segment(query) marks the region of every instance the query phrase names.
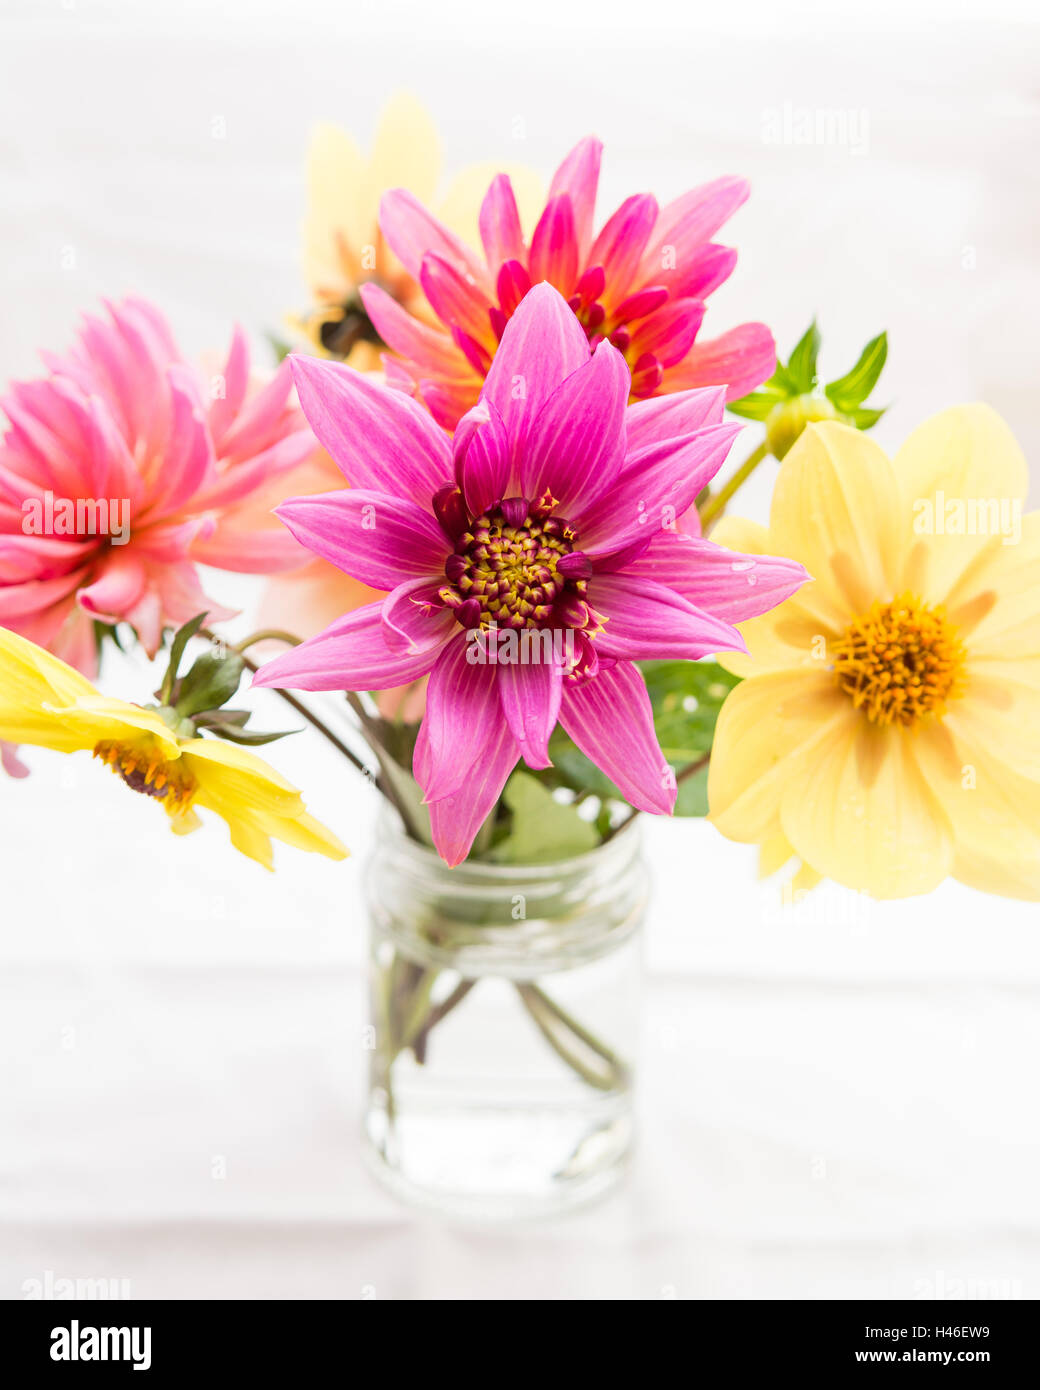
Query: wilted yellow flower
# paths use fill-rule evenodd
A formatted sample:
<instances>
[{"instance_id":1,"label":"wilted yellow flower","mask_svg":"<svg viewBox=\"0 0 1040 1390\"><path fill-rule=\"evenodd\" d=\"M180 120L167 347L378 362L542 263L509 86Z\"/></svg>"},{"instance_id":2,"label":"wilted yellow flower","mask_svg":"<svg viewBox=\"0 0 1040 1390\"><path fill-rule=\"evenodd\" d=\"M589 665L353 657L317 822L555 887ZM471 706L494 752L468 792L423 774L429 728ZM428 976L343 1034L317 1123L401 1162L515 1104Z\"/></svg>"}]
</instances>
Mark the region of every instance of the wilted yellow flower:
<instances>
[{"instance_id":1,"label":"wilted yellow flower","mask_svg":"<svg viewBox=\"0 0 1040 1390\"><path fill-rule=\"evenodd\" d=\"M156 711L102 696L80 673L32 642L0 626L0 738L14 744L36 745L67 753L88 750L112 768L130 788L163 804L175 833L184 834L200 827L196 807L213 811L227 822L233 846L268 869L273 867L271 837L336 860L346 857L347 850L330 831L307 813L300 793L254 753L215 738L181 737Z\"/></svg>"},{"instance_id":2,"label":"wilted yellow flower","mask_svg":"<svg viewBox=\"0 0 1040 1390\"><path fill-rule=\"evenodd\" d=\"M330 124L319 124L312 133L307 162L307 211L304 226L304 269L314 305L309 313L293 325L304 332L321 352L343 358L359 370L378 369L381 344L356 290L364 282L375 281L412 313L428 314L422 292L387 246L378 227L380 198L390 189L405 188L427 205L434 203L441 170L440 141L430 115L414 95L395 94L382 113L371 155L367 160L349 132ZM454 179L438 209L438 217L470 244L479 245L478 216L481 201L494 174L506 171L513 181L521 216L541 208L542 181L528 169L487 163L467 167Z\"/></svg>"},{"instance_id":3,"label":"wilted yellow flower","mask_svg":"<svg viewBox=\"0 0 1040 1390\"><path fill-rule=\"evenodd\" d=\"M737 520L723 520L712 538L739 550L768 552L801 560L815 580L775 610L740 625L751 655L722 657L727 667L746 678L727 699L718 722L708 778L711 819L731 839L761 844L763 871L770 872L795 855L803 861L802 884L823 876L883 898L927 893L949 875L981 890L1028 899L1040 898L1040 513L1021 514L1029 478L1023 455L1007 426L990 408L976 405L946 410L916 429L892 461L866 435L841 424L825 423L809 427L779 469L768 528Z\"/></svg>"}]
</instances>

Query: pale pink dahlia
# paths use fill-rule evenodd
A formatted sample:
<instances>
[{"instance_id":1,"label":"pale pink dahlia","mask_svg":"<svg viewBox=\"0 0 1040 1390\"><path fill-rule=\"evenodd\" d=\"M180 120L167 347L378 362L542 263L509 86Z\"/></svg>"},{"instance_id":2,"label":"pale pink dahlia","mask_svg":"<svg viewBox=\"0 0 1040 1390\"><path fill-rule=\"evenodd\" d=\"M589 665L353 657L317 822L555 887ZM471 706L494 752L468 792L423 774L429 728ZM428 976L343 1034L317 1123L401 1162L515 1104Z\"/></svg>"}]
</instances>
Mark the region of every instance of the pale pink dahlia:
<instances>
[{"instance_id":1,"label":"pale pink dahlia","mask_svg":"<svg viewBox=\"0 0 1040 1390\"><path fill-rule=\"evenodd\" d=\"M420 286L443 330L416 319L374 281L359 290L368 314L381 339L400 357L383 357L389 381L421 399L439 422L450 429L476 401L509 319L532 286L547 280L568 303L593 347L605 339L621 352L630 368L633 399L702 386L725 385L727 400L738 399L770 376L775 366L774 340L766 325L748 322L709 342L697 342L708 296L732 273L737 251L709 240L749 195L747 181L727 176L696 188L661 208L650 193L629 197L594 236L593 221L602 145L591 136L578 144L555 172L546 206L528 244L525 240L510 179L502 173L493 180L484 199L479 220L484 260L403 189L392 190L382 199L380 225L386 241Z\"/></svg>"},{"instance_id":2,"label":"pale pink dahlia","mask_svg":"<svg viewBox=\"0 0 1040 1390\"><path fill-rule=\"evenodd\" d=\"M629 406L630 374L622 353L605 341L592 353L581 325L557 291L545 284L530 291L507 326L479 400L451 438L414 400L342 365L301 357L292 359L301 404L316 434L345 474L350 488L286 502L277 511L301 543L386 596L344 616L324 632L261 668L258 683L307 689L379 690L430 675L426 711L415 751L414 772L429 804L435 844L449 864L460 863L520 757L533 769L548 767L548 738L558 719L577 745L610 776L633 807L660 814L672 811L677 785L656 740L647 690L634 660L659 657L696 658L713 651L745 649L734 623L769 609L797 589L807 575L795 561L740 554L670 529L720 467L738 426L722 423L723 390L694 390ZM513 660L503 636L517 637Z\"/></svg>"},{"instance_id":3,"label":"pale pink dahlia","mask_svg":"<svg viewBox=\"0 0 1040 1390\"><path fill-rule=\"evenodd\" d=\"M226 364L217 376L207 376L184 361L160 312L142 300L130 299L108 306L109 318L87 317L75 347L65 357L44 353L47 377L11 385L1 404L9 422L0 447L0 623L47 648L90 675L96 663L94 621L130 623L151 655L158 649L164 624L179 625L206 609L214 619L231 615L201 592L196 564L246 572L268 572L301 564L303 553L282 528L253 518L248 509L272 479L297 466L318 447L292 395L292 377L286 365L259 389L250 384L248 345L236 328Z\"/></svg>"}]
</instances>

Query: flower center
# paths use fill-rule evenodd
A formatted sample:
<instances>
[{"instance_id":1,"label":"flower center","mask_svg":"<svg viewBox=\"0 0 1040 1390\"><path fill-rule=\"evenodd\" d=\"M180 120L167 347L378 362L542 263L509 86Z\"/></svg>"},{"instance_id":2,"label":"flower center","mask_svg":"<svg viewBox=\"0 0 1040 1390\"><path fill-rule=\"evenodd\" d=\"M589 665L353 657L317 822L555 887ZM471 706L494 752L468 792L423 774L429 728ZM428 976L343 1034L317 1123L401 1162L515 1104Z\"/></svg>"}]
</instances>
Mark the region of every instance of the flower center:
<instances>
[{"instance_id":1,"label":"flower center","mask_svg":"<svg viewBox=\"0 0 1040 1390\"><path fill-rule=\"evenodd\" d=\"M851 696L855 707L862 710L871 722L882 724L898 723L908 728L928 714L941 715L947 701L957 695L964 658L964 646L941 606L931 607L908 593L888 603L875 602L867 613L854 621L834 647L834 673L838 686Z\"/></svg>"},{"instance_id":2,"label":"flower center","mask_svg":"<svg viewBox=\"0 0 1040 1390\"><path fill-rule=\"evenodd\" d=\"M139 743L127 744L111 740L102 740L94 747L93 754L111 767L132 790L160 800L171 814L181 813L187 810L197 790L197 782L180 759L170 760L165 758L154 743L146 739Z\"/></svg>"},{"instance_id":3,"label":"flower center","mask_svg":"<svg viewBox=\"0 0 1040 1390\"><path fill-rule=\"evenodd\" d=\"M548 497L538 504L516 497L505 499L472 521L464 511L450 530L456 537L455 551L445 563L446 584L438 594L444 604L453 609L459 622L467 628L532 628L553 627L596 628L597 618L585 600L591 564L574 546L576 532L565 519L552 515L553 498ZM457 510L462 498L453 489L451 499Z\"/></svg>"},{"instance_id":4,"label":"flower center","mask_svg":"<svg viewBox=\"0 0 1040 1390\"><path fill-rule=\"evenodd\" d=\"M332 355L346 358L359 342L368 342L378 349L386 346L369 317L359 294L355 290L344 303L327 307L318 314L315 324L319 345Z\"/></svg>"}]
</instances>

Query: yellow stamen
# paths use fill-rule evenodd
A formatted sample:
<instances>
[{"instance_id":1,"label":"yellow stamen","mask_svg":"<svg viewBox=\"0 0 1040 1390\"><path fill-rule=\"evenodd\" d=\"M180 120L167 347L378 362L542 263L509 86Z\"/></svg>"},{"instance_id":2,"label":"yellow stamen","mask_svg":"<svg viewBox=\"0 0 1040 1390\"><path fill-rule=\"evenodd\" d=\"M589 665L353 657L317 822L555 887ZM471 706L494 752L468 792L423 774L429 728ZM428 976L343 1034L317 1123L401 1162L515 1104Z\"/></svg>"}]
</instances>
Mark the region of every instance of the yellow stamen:
<instances>
[{"instance_id":1,"label":"yellow stamen","mask_svg":"<svg viewBox=\"0 0 1040 1390\"><path fill-rule=\"evenodd\" d=\"M888 602L875 602L867 613L854 621L834 647L834 676L839 687L851 696L855 707L862 710L870 721L879 724L897 723L909 728L928 713L941 717L948 701L959 694L964 658L964 646L941 606L930 606L909 593Z\"/></svg>"},{"instance_id":2,"label":"yellow stamen","mask_svg":"<svg viewBox=\"0 0 1040 1390\"><path fill-rule=\"evenodd\" d=\"M198 789L198 783L185 766L183 759L166 760L155 746L146 747L123 744L117 741L103 740L94 747L94 755L110 766L131 789L161 801L170 815L181 815L187 812Z\"/></svg>"}]
</instances>

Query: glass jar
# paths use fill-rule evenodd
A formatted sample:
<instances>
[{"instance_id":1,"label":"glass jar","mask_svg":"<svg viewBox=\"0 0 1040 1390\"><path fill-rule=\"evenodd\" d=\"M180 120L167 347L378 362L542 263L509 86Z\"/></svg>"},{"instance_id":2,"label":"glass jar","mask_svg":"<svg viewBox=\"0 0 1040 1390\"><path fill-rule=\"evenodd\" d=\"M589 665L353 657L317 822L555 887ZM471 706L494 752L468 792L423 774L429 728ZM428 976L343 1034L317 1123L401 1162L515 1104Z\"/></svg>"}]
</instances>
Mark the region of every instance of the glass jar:
<instances>
[{"instance_id":1,"label":"glass jar","mask_svg":"<svg viewBox=\"0 0 1040 1390\"><path fill-rule=\"evenodd\" d=\"M477 1219L506 1220L546 1214L603 1194L621 1177L631 1150L633 1061L639 1023L642 927L648 884L637 823L631 822L595 851L558 863L518 866L469 861L451 870L430 850L406 837L396 823L387 823L370 863L367 881L371 934L370 1086L365 1128L368 1155L377 1173L399 1196Z\"/></svg>"}]
</instances>

